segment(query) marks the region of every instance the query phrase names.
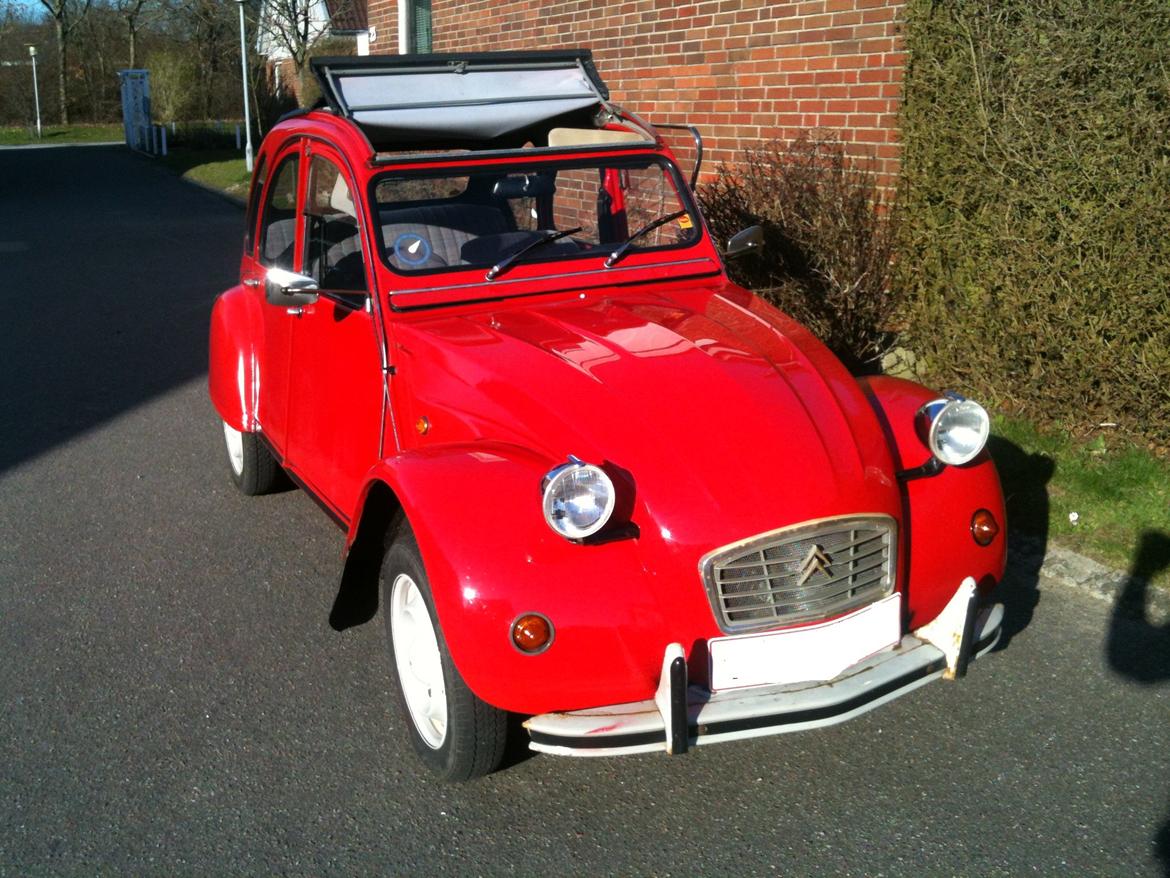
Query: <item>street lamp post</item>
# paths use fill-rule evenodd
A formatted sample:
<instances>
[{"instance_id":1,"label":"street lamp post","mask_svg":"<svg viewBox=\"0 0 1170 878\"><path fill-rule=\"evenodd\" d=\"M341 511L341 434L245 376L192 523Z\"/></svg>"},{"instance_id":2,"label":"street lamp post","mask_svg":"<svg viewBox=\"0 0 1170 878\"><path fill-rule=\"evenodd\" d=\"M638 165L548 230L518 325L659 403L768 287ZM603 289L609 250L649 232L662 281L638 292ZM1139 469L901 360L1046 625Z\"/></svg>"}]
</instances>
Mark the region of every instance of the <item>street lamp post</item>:
<instances>
[{"instance_id":1,"label":"street lamp post","mask_svg":"<svg viewBox=\"0 0 1170 878\"><path fill-rule=\"evenodd\" d=\"M31 60L34 92L34 99L36 115L36 127L38 140L42 136L41 123L41 118L39 104L39 91L37 79L36 64L37 51L35 46L30 45L28 48Z\"/></svg>"},{"instance_id":2,"label":"street lamp post","mask_svg":"<svg viewBox=\"0 0 1170 878\"><path fill-rule=\"evenodd\" d=\"M251 134L249 99L248 72L246 44L244 5L245 0L236 0L239 10L241 57L241 62L246 140L246 147L245 154L247 171L251 173L253 169L253 148Z\"/></svg>"}]
</instances>

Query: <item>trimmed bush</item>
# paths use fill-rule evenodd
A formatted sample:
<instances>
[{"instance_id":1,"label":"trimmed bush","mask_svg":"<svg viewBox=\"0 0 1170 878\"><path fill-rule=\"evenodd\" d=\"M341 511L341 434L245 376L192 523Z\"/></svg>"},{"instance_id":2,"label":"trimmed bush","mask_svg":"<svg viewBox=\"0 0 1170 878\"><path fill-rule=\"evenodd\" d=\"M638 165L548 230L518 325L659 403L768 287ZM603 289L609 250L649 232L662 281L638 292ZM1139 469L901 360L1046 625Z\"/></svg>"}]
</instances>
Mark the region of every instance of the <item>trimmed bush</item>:
<instances>
[{"instance_id":1,"label":"trimmed bush","mask_svg":"<svg viewBox=\"0 0 1170 878\"><path fill-rule=\"evenodd\" d=\"M1160 0L1103 3L1096 0L908 0L906 41L908 57L903 124L904 150L897 282L908 294L909 343L924 359L932 380L972 392L1035 420L1057 420L1074 431L1110 421L1164 443L1170 442L1170 3Z\"/></svg>"},{"instance_id":2,"label":"trimmed bush","mask_svg":"<svg viewBox=\"0 0 1170 878\"><path fill-rule=\"evenodd\" d=\"M715 239L722 243L745 227L758 224L764 228L765 245L760 255L749 255L728 264L731 276L809 327L854 371L873 371L895 340L890 327L900 302L889 286L894 223L871 168L845 158L840 142L821 131L786 145L773 142L746 151L736 165L721 164L714 179L700 187L699 198Z\"/></svg>"}]
</instances>

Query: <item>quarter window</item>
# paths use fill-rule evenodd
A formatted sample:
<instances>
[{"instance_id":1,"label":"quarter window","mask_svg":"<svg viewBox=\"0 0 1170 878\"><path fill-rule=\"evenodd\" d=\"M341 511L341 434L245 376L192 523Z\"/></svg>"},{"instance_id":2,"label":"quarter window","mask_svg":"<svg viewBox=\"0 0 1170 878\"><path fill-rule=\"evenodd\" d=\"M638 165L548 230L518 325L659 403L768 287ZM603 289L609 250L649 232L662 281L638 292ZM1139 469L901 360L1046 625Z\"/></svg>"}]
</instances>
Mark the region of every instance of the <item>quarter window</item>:
<instances>
[{"instance_id":1,"label":"quarter window","mask_svg":"<svg viewBox=\"0 0 1170 878\"><path fill-rule=\"evenodd\" d=\"M287 158L277 167L273 181L269 188L263 217L260 261L266 266L294 270L297 183L298 177L298 157L294 154Z\"/></svg>"},{"instance_id":2,"label":"quarter window","mask_svg":"<svg viewBox=\"0 0 1170 878\"><path fill-rule=\"evenodd\" d=\"M248 204L244 244L244 251L251 256L253 250L254 236L260 201L266 180L267 169L266 164L266 157L262 156L256 172L254 181Z\"/></svg>"},{"instance_id":3,"label":"quarter window","mask_svg":"<svg viewBox=\"0 0 1170 878\"><path fill-rule=\"evenodd\" d=\"M306 222L306 256L304 262L304 273L315 278L322 289L346 291L364 291L366 287L358 222L350 189L337 166L320 156L314 156L311 160L305 206Z\"/></svg>"}]
</instances>

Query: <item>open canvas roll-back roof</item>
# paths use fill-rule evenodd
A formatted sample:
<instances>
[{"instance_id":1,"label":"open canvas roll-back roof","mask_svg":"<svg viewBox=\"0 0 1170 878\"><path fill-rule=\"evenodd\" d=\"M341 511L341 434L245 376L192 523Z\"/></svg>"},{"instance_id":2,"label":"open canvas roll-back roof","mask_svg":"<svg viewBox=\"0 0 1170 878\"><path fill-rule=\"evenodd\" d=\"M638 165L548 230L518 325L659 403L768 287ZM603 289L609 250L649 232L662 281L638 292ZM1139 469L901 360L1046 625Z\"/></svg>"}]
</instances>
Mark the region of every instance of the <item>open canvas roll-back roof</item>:
<instances>
[{"instance_id":1,"label":"open canvas roll-back roof","mask_svg":"<svg viewBox=\"0 0 1170 878\"><path fill-rule=\"evenodd\" d=\"M452 53L409 55L313 58L311 63L329 107L356 123L377 150L448 148L493 149L519 147L530 141L537 146L547 146L548 132L555 127L595 128L598 112L608 108L609 91L594 67L589 50L553 50L522 52Z\"/></svg>"}]
</instances>

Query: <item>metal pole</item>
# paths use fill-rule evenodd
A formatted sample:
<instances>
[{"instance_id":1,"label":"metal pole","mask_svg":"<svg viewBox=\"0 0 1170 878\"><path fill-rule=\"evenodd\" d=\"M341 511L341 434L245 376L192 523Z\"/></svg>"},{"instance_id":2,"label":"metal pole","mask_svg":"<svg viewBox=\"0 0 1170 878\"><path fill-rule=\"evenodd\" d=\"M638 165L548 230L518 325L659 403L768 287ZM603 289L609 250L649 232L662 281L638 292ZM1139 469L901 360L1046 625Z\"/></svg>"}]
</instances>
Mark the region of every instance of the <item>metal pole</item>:
<instances>
[{"instance_id":1,"label":"metal pole","mask_svg":"<svg viewBox=\"0 0 1170 878\"><path fill-rule=\"evenodd\" d=\"M36 127L38 140L42 136L41 119L39 104L39 92L36 67L36 56L37 54L35 46L29 46L29 50L32 66L34 93L34 98L36 114Z\"/></svg>"},{"instance_id":2,"label":"metal pole","mask_svg":"<svg viewBox=\"0 0 1170 878\"><path fill-rule=\"evenodd\" d=\"M246 134L246 149L245 154L246 168L249 173L253 172L253 149L251 133L249 99L247 58L244 7L244 0L236 0L239 8L242 82L243 86L244 122Z\"/></svg>"}]
</instances>

